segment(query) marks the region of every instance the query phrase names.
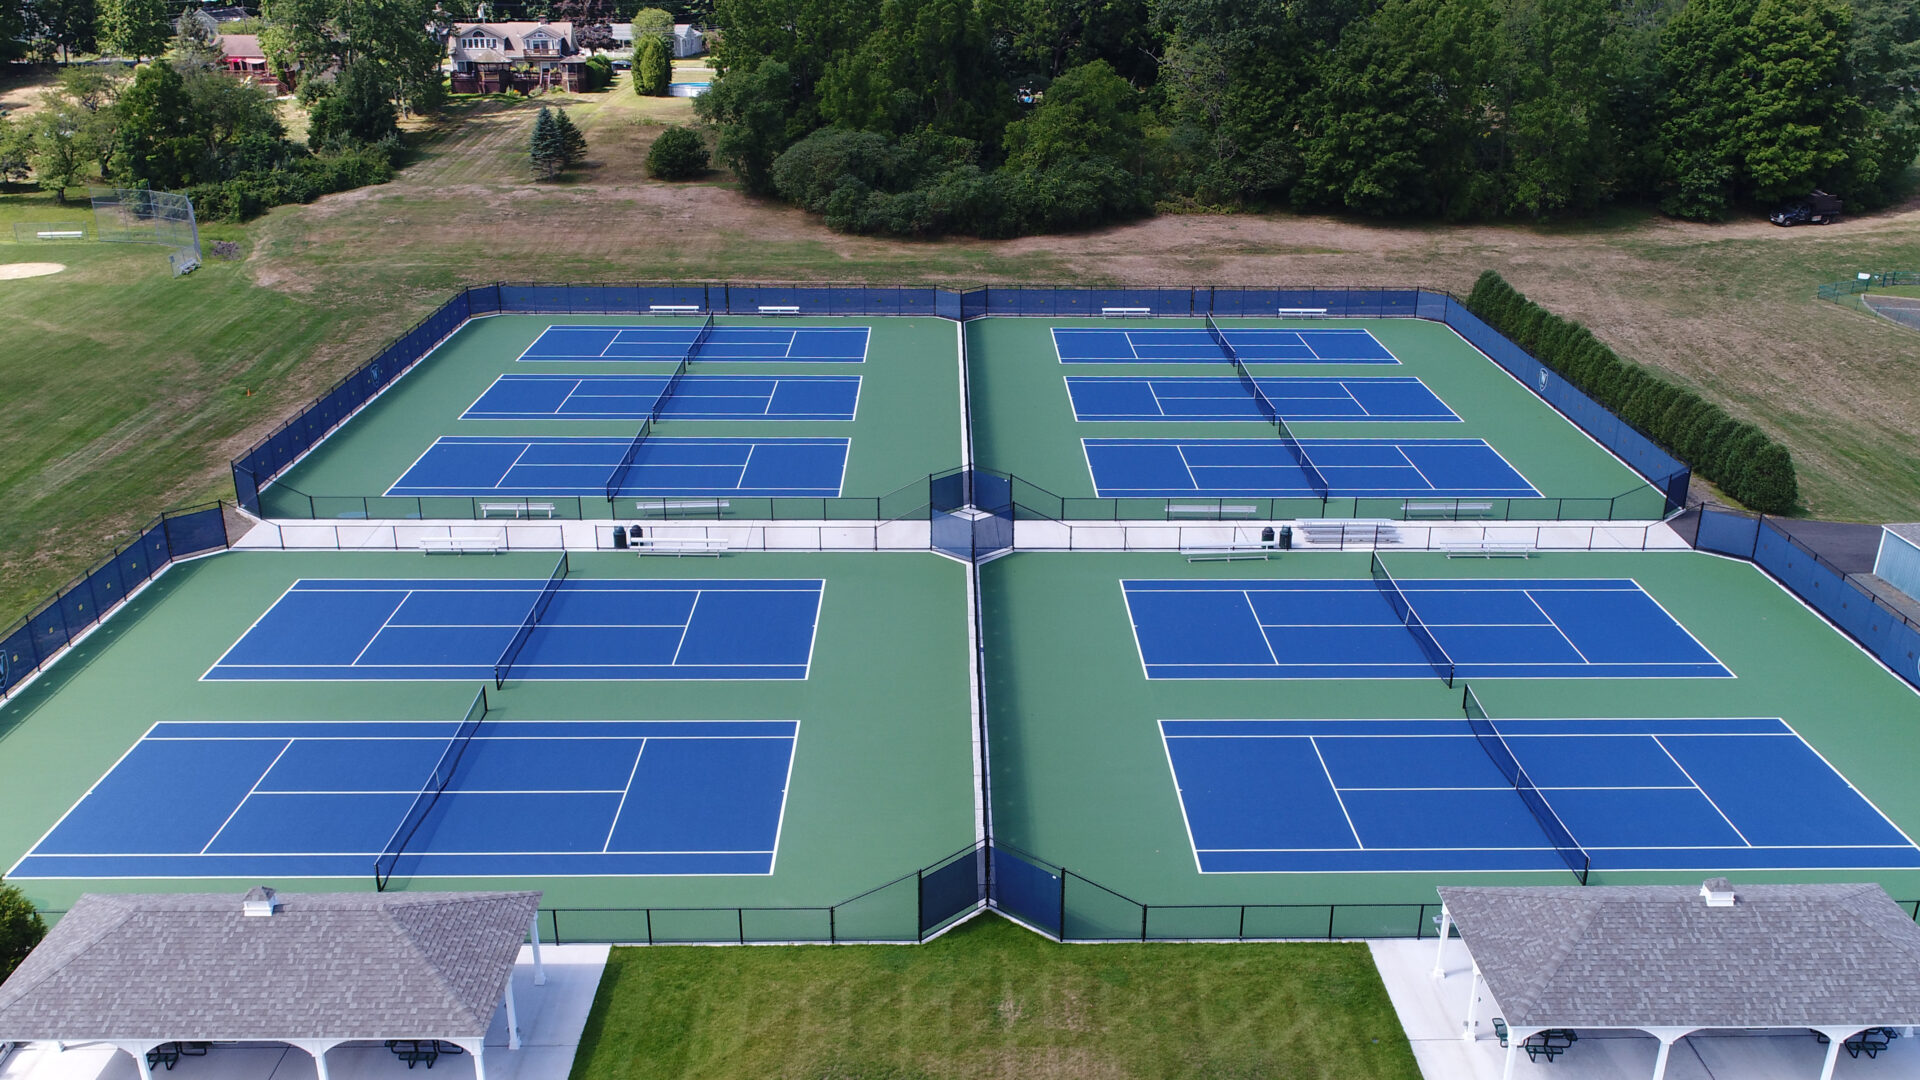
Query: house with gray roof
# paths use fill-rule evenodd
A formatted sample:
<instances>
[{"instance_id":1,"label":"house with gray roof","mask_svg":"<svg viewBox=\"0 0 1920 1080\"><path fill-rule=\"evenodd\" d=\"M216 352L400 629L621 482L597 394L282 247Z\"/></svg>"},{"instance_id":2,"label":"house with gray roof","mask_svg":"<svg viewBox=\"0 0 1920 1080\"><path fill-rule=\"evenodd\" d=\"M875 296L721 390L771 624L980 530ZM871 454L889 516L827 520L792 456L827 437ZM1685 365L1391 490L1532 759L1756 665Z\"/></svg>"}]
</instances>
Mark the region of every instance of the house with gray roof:
<instances>
[{"instance_id":1,"label":"house with gray roof","mask_svg":"<svg viewBox=\"0 0 1920 1080\"><path fill-rule=\"evenodd\" d=\"M1738 1030L1798 1030L1827 1042L1821 1079L1830 1080L1840 1051L1885 1048L1887 1036L1861 1036L1920 1024L1920 925L1876 884L1732 885L1722 877L1695 887L1440 887L1443 906L1433 975L1442 975L1450 927L1456 927L1471 959L1473 976L1462 1037L1475 1039L1477 1003L1487 989L1503 1013L1496 1024L1507 1044L1504 1076L1512 1077L1517 1054L1522 1050L1576 1052L1579 1031L1631 1030L1651 1035L1660 1042L1652 1076L1663 1080L1673 1044L1686 1037ZM1556 1047L1541 1036L1558 1033Z\"/></svg>"},{"instance_id":2,"label":"house with gray roof","mask_svg":"<svg viewBox=\"0 0 1920 1080\"><path fill-rule=\"evenodd\" d=\"M127 1051L151 1078L157 1065L222 1042L279 1042L310 1053L320 1080L328 1080L327 1051L346 1042L384 1043L400 1057L462 1051L473 1057L475 1076L485 1080L484 1037L498 1007L506 1007L510 1048L520 1046L511 975L522 942L534 932L536 985L545 981L538 957L537 892L277 894L259 887L246 894L84 894L0 988L0 1042L104 1042Z\"/></svg>"}]
</instances>

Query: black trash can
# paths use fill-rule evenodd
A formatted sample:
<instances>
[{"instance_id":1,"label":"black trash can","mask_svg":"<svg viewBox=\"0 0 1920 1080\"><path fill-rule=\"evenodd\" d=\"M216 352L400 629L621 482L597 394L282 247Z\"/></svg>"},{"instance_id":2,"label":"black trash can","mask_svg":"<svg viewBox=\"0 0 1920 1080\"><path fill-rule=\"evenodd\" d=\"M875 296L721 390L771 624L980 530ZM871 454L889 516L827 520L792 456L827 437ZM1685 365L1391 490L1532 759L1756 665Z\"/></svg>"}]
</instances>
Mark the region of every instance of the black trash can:
<instances>
[{"instance_id":1,"label":"black trash can","mask_svg":"<svg viewBox=\"0 0 1920 1080\"><path fill-rule=\"evenodd\" d=\"M1279 531L1279 546L1281 550L1291 550L1293 531L1291 526L1282 526Z\"/></svg>"},{"instance_id":2,"label":"black trash can","mask_svg":"<svg viewBox=\"0 0 1920 1080\"><path fill-rule=\"evenodd\" d=\"M624 550L629 548L628 536L625 526L615 525L612 530L613 548Z\"/></svg>"},{"instance_id":3,"label":"black trash can","mask_svg":"<svg viewBox=\"0 0 1920 1080\"><path fill-rule=\"evenodd\" d=\"M1275 539L1275 532L1272 526L1263 527L1260 537L1261 544L1264 546L1273 546Z\"/></svg>"}]
</instances>

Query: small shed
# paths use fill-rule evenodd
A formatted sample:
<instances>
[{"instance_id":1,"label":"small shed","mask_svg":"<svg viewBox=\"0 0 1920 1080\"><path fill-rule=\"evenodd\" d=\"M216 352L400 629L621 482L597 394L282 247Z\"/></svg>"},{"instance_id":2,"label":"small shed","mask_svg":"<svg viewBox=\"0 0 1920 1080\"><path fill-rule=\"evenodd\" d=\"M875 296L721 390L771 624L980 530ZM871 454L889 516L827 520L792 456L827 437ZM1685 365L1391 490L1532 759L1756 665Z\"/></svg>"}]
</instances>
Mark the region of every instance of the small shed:
<instances>
[{"instance_id":1,"label":"small shed","mask_svg":"<svg viewBox=\"0 0 1920 1080\"><path fill-rule=\"evenodd\" d=\"M328 1080L327 1050L348 1042L388 1042L398 1055L446 1042L473 1056L476 1077L485 1080L484 1039L497 1007L505 1003L511 1048L519 1044L511 975L521 944L537 927L538 892L280 894L261 886L245 894L84 894L0 988L0 1042L102 1042L126 1050L149 1076L182 1047L227 1042L279 1042L311 1054L319 1080ZM544 983L535 933L535 984Z\"/></svg>"},{"instance_id":2,"label":"small shed","mask_svg":"<svg viewBox=\"0 0 1920 1080\"><path fill-rule=\"evenodd\" d=\"M1868 1031L1920 1024L1920 926L1876 884L1743 885L1737 888L1722 877L1693 887L1441 887L1442 913L1434 976L1442 974L1450 926L1457 926L1472 963L1473 979L1463 1037L1473 1039L1475 1004L1484 985L1503 1011L1507 1043L1504 1075L1511 1077L1522 1044L1553 1031L1576 1040L1580 1030L1636 1030L1658 1039L1653 1080L1663 1080L1672 1045L1691 1034L1730 1029L1799 1031L1828 1040L1821 1077L1830 1080L1842 1045Z\"/></svg>"},{"instance_id":3,"label":"small shed","mask_svg":"<svg viewBox=\"0 0 1920 1080\"><path fill-rule=\"evenodd\" d=\"M1873 570L1874 575L1914 599L1920 600L1920 524L1889 524L1883 527Z\"/></svg>"},{"instance_id":4,"label":"small shed","mask_svg":"<svg viewBox=\"0 0 1920 1080\"><path fill-rule=\"evenodd\" d=\"M702 31L690 24L675 24L673 28L672 41L672 54L675 59L681 59L694 57L706 52L705 38Z\"/></svg>"}]
</instances>

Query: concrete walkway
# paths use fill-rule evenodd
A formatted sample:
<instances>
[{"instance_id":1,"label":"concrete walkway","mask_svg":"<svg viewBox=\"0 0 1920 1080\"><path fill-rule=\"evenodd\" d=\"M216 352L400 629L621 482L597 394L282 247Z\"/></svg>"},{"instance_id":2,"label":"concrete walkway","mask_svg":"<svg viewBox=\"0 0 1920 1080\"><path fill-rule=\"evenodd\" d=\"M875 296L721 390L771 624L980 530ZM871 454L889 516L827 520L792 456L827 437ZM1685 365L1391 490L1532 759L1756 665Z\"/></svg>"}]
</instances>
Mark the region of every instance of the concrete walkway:
<instances>
[{"instance_id":1,"label":"concrete walkway","mask_svg":"<svg viewBox=\"0 0 1920 1080\"><path fill-rule=\"evenodd\" d=\"M546 985L534 987L531 947L523 947L512 976L523 1041L520 1050L509 1050L504 1007L497 1010L486 1039L486 1080L561 1080L568 1075L610 950L607 945L543 946ZM158 1074L172 1080L316 1080L313 1061L304 1051L279 1044L216 1044L205 1057L183 1057L173 1071ZM98 1044L70 1044L65 1051L47 1043L27 1045L0 1064L0 1080L145 1080L132 1056ZM394 1080L431 1075L436 1080L464 1080L475 1075L471 1057L442 1057L430 1073L411 1072L380 1043L340 1046L327 1055L331 1080Z\"/></svg>"},{"instance_id":2,"label":"concrete walkway","mask_svg":"<svg viewBox=\"0 0 1920 1080\"><path fill-rule=\"evenodd\" d=\"M1450 942L1443 979L1431 979L1435 940L1373 940L1368 943L1425 1080L1502 1080L1506 1053L1493 1033L1491 1018L1502 1014L1497 1002L1483 986L1474 1041L1461 1038L1471 976L1466 950L1457 940ZM1809 1034L1773 1034L1736 1030L1692 1035L1676 1044L1670 1057L1666 1080L1818 1080L1826 1049ZM1531 1062L1520 1052L1514 1067L1513 1080L1649 1080L1653 1074L1657 1040L1627 1032L1580 1032L1579 1041L1554 1061ZM1839 1057L1835 1077L1867 1080L1920 1080L1920 1038L1898 1038L1878 1059Z\"/></svg>"}]
</instances>

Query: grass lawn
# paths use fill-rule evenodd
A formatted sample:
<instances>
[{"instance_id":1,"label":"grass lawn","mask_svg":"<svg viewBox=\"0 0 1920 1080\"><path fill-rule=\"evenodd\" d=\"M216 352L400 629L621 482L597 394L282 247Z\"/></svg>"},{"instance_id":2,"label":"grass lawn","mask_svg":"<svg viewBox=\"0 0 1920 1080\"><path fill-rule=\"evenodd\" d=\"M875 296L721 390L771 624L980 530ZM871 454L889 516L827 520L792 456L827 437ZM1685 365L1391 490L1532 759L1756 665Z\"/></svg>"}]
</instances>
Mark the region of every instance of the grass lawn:
<instances>
[{"instance_id":1,"label":"grass lawn","mask_svg":"<svg viewBox=\"0 0 1920 1080\"><path fill-rule=\"evenodd\" d=\"M599 989L572 1075L577 1080L700 1078L859 1080L1007 1077L1088 1079L1183 1076L1238 1080L1329 1078L1419 1078L1419 1069L1364 944L1058 945L993 916L986 915L925 946L750 948L659 947L614 949Z\"/></svg>"},{"instance_id":2,"label":"grass lawn","mask_svg":"<svg viewBox=\"0 0 1920 1080\"><path fill-rule=\"evenodd\" d=\"M1568 225L1385 224L1287 215L1173 215L1085 234L1004 241L903 241L835 235L797 209L743 196L724 170L678 184L644 179L644 153L666 124L692 122L691 100L636 97L624 72L608 91L524 100L460 99L438 120L412 123L418 158L392 183L275 210L248 225L203 227L204 238L240 241L246 258L171 280L161 248L9 244L12 221L85 217L84 202L63 208L30 187L0 187L0 261L65 261L68 273L0 284L0 374L11 421L0 434L0 622L107 552L111 541L165 506L230 494L227 461L468 281L807 280L972 284L1002 282L1425 285L1462 292L1489 266L1543 304L1588 323L1630 357L1655 365L1781 437L1796 455L1806 513L1831 519L1920 519L1920 445L1910 435L1920 408L1920 336L1866 313L1813 299L1814 286L1863 268L1920 267L1920 204L1816 230L1779 230L1761 221L1689 226L1632 209ZM590 141L587 164L557 182L533 182L523 155L533 113L542 102L566 106Z\"/></svg>"}]
</instances>

